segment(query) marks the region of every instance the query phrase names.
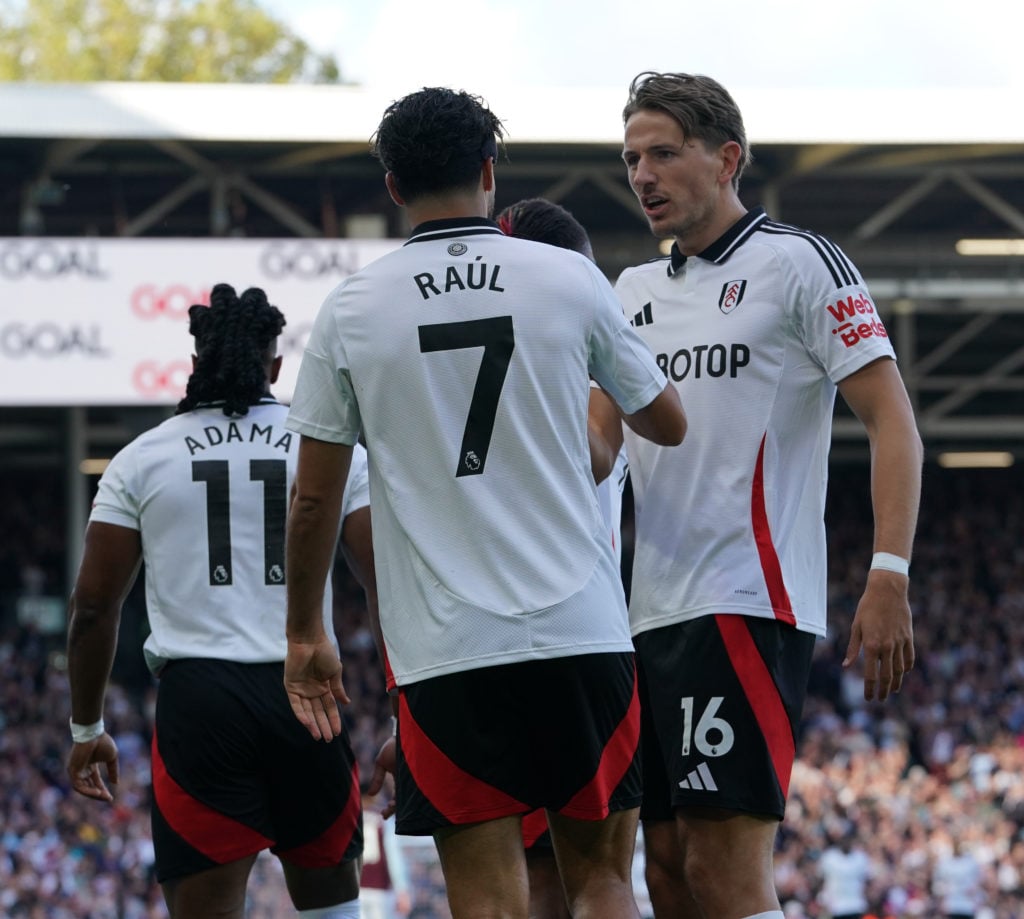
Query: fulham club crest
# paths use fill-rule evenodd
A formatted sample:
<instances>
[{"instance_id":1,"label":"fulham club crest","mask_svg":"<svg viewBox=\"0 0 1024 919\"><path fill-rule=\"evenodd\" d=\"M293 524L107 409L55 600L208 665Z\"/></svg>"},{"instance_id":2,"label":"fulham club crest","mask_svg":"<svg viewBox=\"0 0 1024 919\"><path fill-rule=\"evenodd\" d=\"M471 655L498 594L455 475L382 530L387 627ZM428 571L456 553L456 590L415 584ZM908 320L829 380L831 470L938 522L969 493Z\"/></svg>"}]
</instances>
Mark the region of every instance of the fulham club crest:
<instances>
[{"instance_id":1,"label":"fulham club crest","mask_svg":"<svg viewBox=\"0 0 1024 919\"><path fill-rule=\"evenodd\" d=\"M718 304L722 313L727 315L737 308L744 296L747 284L747 280L732 280L723 285Z\"/></svg>"}]
</instances>

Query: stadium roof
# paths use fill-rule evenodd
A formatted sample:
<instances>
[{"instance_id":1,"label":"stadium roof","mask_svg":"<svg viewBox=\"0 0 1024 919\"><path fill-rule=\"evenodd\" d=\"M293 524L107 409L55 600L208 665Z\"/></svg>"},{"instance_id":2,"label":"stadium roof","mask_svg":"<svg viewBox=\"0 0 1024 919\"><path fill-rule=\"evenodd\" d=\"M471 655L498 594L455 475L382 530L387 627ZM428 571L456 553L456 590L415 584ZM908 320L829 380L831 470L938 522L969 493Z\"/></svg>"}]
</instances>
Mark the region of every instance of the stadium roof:
<instances>
[{"instance_id":1,"label":"stadium roof","mask_svg":"<svg viewBox=\"0 0 1024 919\"><path fill-rule=\"evenodd\" d=\"M68 137L132 140L178 139L196 141L347 143L364 144L376 128L381 112L395 96L383 91L343 85L288 85L162 83L11 83L0 85L0 137ZM753 88L736 92L752 144L1019 144L1024 138L1024 108L1011 90L850 90L824 89L778 90ZM551 89L527 88L505 98L488 100L509 128L511 143L620 144L623 89Z\"/></svg>"},{"instance_id":2,"label":"stadium roof","mask_svg":"<svg viewBox=\"0 0 1024 919\"><path fill-rule=\"evenodd\" d=\"M1004 448L1024 456L1024 258L1004 255L970 258L957 254L956 243L963 238L1024 239L1024 108L1010 91L775 91L756 87L734 92L745 116L755 158L740 188L745 204L765 204L772 217L822 232L843 246L865 275L891 329L930 453L950 446ZM385 194L379 165L369 155L368 141L385 106L397 95L352 86L185 84L7 84L0 85L0 235L194 237L241 235L256 237L403 236L407 228ZM490 101L508 128L508 161L498 167L498 206L537 194L562 202L589 228L599 263L609 275L657 254L620 162L622 89L532 90ZM836 424L837 439L863 447L860 426L840 409Z\"/></svg>"}]
</instances>

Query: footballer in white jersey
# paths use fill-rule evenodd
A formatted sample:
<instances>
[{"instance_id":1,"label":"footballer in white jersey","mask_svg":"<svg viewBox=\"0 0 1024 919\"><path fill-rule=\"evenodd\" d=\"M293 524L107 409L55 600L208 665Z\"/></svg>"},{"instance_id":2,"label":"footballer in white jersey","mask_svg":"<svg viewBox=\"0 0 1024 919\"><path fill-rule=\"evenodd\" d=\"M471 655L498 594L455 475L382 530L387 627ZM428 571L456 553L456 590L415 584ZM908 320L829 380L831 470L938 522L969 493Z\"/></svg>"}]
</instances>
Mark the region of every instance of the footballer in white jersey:
<instances>
[{"instance_id":1,"label":"footballer in white jersey","mask_svg":"<svg viewBox=\"0 0 1024 919\"><path fill-rule=\"evenodd\" d=\"M268 396L242 417L225 417L222 406L214 403L171 418L135 439L114 457L100 481L89 520L142 530L147 611L151 632L144 645L147 662L156 675L169 658L202 657L247 662L280 661L285 657L284 527L298 449L298 438L285 427L288 408ZM365 450L357 444L344 494L342 517L370 503ZM325 590L323 613L328 634L333 634L331 591Z\"/></svg>"},{"instance_id":2,"label":"footballer in white jersey","mask_svg":"<svg viewBox=\"0 0 1024 919\"><path fill-rule=\"evenodd\" d=\"M597 502L590 467L586 425L590 375L630 414L647 405L665 388L664 377L629 324L602 273L584 256L543 244L506 237L491 220L464 217L419 225L403 248L380 259L339 285L325 301L309 338L288 421L290 428L317 439L352 444L362 430L369 451L374 543L382 626L391 676L398 685L446 673L516 661L631 649L616 561Z\"/></svg>"},{"instance_id":3,"label":"footballer in white jersey","mask_svg":"<svg viewBox=\"0 0 1024 919\"><path fill-rule=\"evenodd\" d=\"M761 209L749 210L739 198L740 178L751 157L741 113L726 88L708 75L646 71L633 78L625 108L622 158L629 182L654 236L672 240L671 257L624 271L616 285L628 316L687 406L691 434L677 451L654 451L626 436L635 503L635 541L630 613L644 697L645 798L642 810L652 898L658 918L699 912L703 915L783 917L771 870L774 838L785 807L815 640L826 631L825 491L836 388L864 425L871 443L875 549L890 570L871 574L853 622L847 664L865 650L865 698L897 691L914 658L906 573L917 511L921 450L912 411L886 330L856 268L834 243L812 232L771 221ZM699 869L682 849L701 852Z\"/></svg>"},{"instance_id":4,"label":"footballer in white jersey","mask_svg":"<svg viewBox=\"0 0 1024 919\"><path fill-rule=\"evenodd\" d=\"M195 304L189 310L189 330L196 340L193 370L175 416L136 438L113 458L101 479L86 533L85 551L72 597L68 644L73 746L67 768L75 791L100 801L114 800L99 771L104 764L111 781L117 780L117 748L101 717L123 600L143 561L150 632L143 651L158 681L151 750L153 863L171 915L242 917L248 874L259 852L267 848L280 859L296 908L331 909L334 916L358 916L358 858L362 850L361 804L356 759L346 734L320 745L294 720L283 683L286 653L285 524L297 468L298 438L285 428L287 409L269 394L282 364L275 345L286 320L261 289L251 287L239 296L227 283L214 286L209 305ZM342 501L343 541L357 579L372 569L365 454L357 451ZM321 623L333 636L328 584ZM371 610L373 584L365 585Z\"/></svg>"},{"instance_id":5,"label":"footballer in white jersey","mask_svg":"<svg viewBox=\"0 0 1024 919\"><path fill-rule=\"evenodd\" d=\"M771 221L761 209L752 210L702 254L685 258L674 248L672 256L625 270L615 286L631 322L655 354L658 364L684 400L693 434L676 450L663 451L625 431L637 519L630 615L633 634L704 615L730 613L776 619L820 636L826 628L826 573L824 515L832 413L838 381L875 360L895 357L884 325L858 272L837 246L816 234Z\"/></svg>"}]
</instances>

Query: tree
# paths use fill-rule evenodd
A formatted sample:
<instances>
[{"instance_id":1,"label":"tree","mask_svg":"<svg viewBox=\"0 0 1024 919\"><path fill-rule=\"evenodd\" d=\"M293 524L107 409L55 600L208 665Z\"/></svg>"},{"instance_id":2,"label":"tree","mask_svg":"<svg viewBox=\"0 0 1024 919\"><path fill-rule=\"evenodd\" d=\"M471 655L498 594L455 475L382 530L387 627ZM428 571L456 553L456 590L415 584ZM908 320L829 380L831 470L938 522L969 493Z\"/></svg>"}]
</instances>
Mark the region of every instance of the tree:
<instances>
[{"instance_id":1,"label":"tree","mask_svg":"<svg viewBox=\"0 0 1024 919\"><path fill-rule=\"evenodd\" d=\"M0 0L0 81L134 81L275 83L298 82L340 82L340 70L333 56L317 54L287 26L259 7L255 0L20 0Z\"/></svg>"}]
</instances>

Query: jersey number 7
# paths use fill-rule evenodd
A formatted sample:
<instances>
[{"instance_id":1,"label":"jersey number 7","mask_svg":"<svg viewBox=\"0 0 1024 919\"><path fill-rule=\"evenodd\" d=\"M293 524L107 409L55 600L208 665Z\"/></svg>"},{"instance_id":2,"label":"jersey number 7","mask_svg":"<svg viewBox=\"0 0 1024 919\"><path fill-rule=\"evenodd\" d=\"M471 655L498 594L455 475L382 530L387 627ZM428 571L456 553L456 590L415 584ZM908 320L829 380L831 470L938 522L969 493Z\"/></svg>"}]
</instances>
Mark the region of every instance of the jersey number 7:
<instances>
[{"instance_id":1,"label":"jersey number 7","mask_svg":"<svg viewBox=\"0 0 1024 919\"><path fill-rule=\"evenodd\" d=\"M424 353L480 347L484 350L471 401L455 475L458 477L483 474L500 397L510 360L515 346L512 316L503 316L485 319L419 326L420 352Z\"/></svg>"}]
</instances>

